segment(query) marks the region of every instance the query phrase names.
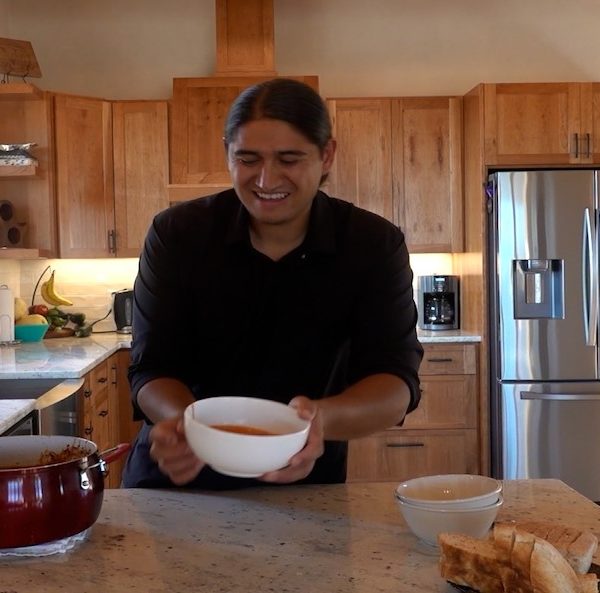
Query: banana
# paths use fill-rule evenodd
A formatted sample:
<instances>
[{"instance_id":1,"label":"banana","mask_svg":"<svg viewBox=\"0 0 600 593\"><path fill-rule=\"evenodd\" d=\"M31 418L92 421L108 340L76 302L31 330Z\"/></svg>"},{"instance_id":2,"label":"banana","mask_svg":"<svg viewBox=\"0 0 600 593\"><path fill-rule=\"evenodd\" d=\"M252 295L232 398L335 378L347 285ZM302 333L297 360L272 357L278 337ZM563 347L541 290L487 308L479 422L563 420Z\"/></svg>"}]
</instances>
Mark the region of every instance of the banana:
<instances>
[{"instance_id":1,"label":"banana","mask_svg":"<svg viewBox=\"0 0 600 593\"><path fill-rule=\"evenodd\" d=\"M73 303L56 292L54 284L55 280L55 271L52 271L50 278L47 281L43 282L40 288L41 296L48 304L56 306L71 306Z\"/></svg>"}]
</instances>

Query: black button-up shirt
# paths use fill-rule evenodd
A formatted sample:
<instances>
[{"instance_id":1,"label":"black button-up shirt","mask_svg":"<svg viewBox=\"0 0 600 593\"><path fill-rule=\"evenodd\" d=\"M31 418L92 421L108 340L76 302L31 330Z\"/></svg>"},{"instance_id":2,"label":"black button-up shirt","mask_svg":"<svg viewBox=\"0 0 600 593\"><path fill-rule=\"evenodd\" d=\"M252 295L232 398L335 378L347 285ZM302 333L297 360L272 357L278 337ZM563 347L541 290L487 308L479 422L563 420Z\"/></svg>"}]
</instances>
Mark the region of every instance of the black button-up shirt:
<instances>
[{"instance_id":1,"label":"black button-up shirt","mask_svg":"<svg viewBox=\"0 0 600 593\"><path fill-rule=\"evenodd\" d=\"M221 395L257 396L287 403L297 394L317 399L341 392L348 385L374 373L392 373L407 382L411 393L410 412L419 402L418 368L423 353L415 329L417 315L412 292L412 274L402 231L382 218L318 191L313 203L305 242L277 262L256 251L250 244L247 213L232 189L217 195L181 203L157 215L148 233L135 285L132 356L130 378L136 418L145 418L136 403L136 393L145 382L161 377L175 377L188 384L196 398ZM148 426L143 427L125 471L124 484L132 486L171 485L148 456ZM345 480L346 444L330 442L306 482L337 482ZM228 488L255 482L225 477L205 467L193 485L205 488Z\"/></svg>"}]
</instances>

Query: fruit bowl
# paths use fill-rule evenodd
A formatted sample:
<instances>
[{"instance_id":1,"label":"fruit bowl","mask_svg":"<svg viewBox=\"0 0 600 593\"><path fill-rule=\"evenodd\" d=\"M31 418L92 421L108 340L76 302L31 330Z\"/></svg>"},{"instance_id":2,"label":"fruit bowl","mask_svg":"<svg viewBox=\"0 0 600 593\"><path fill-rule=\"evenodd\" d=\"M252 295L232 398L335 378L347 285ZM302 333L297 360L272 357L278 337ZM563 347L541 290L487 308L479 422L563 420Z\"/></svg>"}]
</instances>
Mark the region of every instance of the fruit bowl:
<instances>
[{"instance_id":1,"label":"fruit bowl","mask_svg":"<svg viewBox=\"0 0 600 593\"><path fill-rule=\"evenodd\" d=\"M25 342L37 342L43 339L49 327L47 324L35 324L29 325L22 324L18 325L15 325L15 339Z\"/></svg>"}]
</instances>

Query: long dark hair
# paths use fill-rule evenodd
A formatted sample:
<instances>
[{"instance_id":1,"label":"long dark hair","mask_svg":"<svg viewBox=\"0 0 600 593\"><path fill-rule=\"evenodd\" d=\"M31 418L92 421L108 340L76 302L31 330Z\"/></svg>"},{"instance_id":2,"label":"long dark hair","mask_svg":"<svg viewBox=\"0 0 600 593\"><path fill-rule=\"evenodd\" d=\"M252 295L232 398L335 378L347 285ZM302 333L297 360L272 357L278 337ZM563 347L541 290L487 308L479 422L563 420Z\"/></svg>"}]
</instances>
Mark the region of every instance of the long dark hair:
<instances>
[{"instance_id":1,"label":"long dark hair","mask_svg":"<svg viewBox=\"0 0 600 593\"><path fill-rule=\"evenodd\" d=\"M224 140L226 147L235 140L239 128L250 121L267 118L284 121L292 126L302 134L322 152L332 136L331 123L326 104L317 92L306 84L296 80L283 78L278 78L256 84L245 89L236 99L231 106L225 123Z\"/></svg>"}]
</instances>

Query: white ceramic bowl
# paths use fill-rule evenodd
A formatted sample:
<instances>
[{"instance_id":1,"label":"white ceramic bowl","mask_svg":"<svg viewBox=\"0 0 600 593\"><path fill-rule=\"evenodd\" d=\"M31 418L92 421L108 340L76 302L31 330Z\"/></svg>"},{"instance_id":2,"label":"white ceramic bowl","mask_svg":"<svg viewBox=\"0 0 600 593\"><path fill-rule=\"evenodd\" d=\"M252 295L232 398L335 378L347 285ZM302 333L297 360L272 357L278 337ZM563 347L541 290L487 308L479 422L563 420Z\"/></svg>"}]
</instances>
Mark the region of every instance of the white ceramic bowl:
<instances>
[{"instance_id":1,"label":"white ceramic bowl","mask_svg":"<svg viewBox=\"0 0 600 593\"><path fill-rule=\"evenodd\" d=\"M396 490L396 496L401 500L413 505L419 505L434 508L468 508L488 506L497 501L502 491L502 482L493 478L479 475L461 474L449 474L419 477L400 483Z\"/></svg>"},{"instance_id":2,"label":"white ceramic bowl","mask_svg":"<svg viewBox=\"0 0 600 593\"><path fill-rule=\"evenodd\" d=\"M184 414L184 428L188 444L198 457L220 473L237 477L257 477L265 473L283 468L287 465L291 457L302 449L306 442L311 422L299 418L295 409L284 404L259 398L222 396L203 399L195 402L187 407ZM273 433L268 435L244 434L217 429L213 425L233 425L257 428Z\"/></svg>"},{"instance_id":3,"label":"white ceramic bowl","mask_svg":"<svg viewBox=\"0 0 600 593\"><path fill-rule=\"evenodd\" d=\"M478 538L483 538L492 526L499 510L503 503L503 498L500 494L495 503L484 507L461 509L442 509L413 505L396 498L400 510L410 530L421 540L430 546L437 546L437 535L444 532L465 534Z\"/></svg>"}]
</instances>

